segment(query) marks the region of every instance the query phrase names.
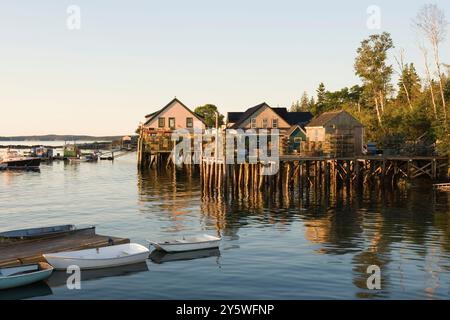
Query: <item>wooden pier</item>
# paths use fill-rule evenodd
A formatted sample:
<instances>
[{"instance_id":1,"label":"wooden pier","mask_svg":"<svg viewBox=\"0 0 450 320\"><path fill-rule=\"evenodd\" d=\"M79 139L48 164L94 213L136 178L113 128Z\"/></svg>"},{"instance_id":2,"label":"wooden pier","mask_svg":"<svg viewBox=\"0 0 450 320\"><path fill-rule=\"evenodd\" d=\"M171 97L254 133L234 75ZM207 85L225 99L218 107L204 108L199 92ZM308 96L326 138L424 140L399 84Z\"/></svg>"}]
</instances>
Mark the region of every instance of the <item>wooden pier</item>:
<instances>
[{"instance_id":1,"label":"wooden pier","mask_svg":"<svg viewBox=\"0 0 450 320\"><path fill-rule=\"evenodd\" d=\"M449 166L448 157L405 155L355 155L355 152L344 152L352 156L342 156L342 152L327 153L315 151L310 148L315 143L310 143L301 154L287 154L283 143L279 143L279 157L276 163L277 169L271 174L267 174L268 170L273 170L273 164L262 161L251 161L249 149L245 150L245 163L236 163L237 150L233 145L235 159L231 164L223 158L227 147L222 143L222 156L213 154L209 156L193 154L187 155L201 160L195 164L184 164L176 169L172 159L172 151L174 143L170 136L171 131L150 131L146 132L141 129L138 145L138 169L143 170L149 170L171 169L175 170L186 169L187 173L199 172L200 182L203 195L209 197L221 196L230 197L236 197L247 196L253 193L265 194L272 193L286 194L295 190L301 193L312 188L325 190L355 187L360 188L377 185L388 185L395 186L402 181L411 181L417 179L427 179L434 182L444 181L448 178Z\"/></svg>"},{"instance_id":2,"label":"wooden pier","mask_svg":"<svg viewBox=\"0 0 450 320\"><path fill-rule=\"evenodd\" d=\"M200 166L200 181L204 196L226 196L238 197L247 196L253 193L272 193L287 194L296 190L301 193L312 188L324 190L328 193L332 189L336 190L343 187L348 188L352 187L363 188L364 186L383 185L395 186L400 180L409 181L416 179L423 178L433 181L446 178L448 167L448 159L439 157L367 156L333 158L323 157L302 157L294 155L284 155L280 157L278 172L272 175L265 175L261 174L271 165L262 163L225 164L223 160L208 159L204 158Z\"/></svg>"},{"instance_id":3,"label":"wooden pier","mask_svg":"<svg viewBox=\"0 0 450 320\"><path fill-rule=\"evenodd\" d=\"M441 191L445 191L450 192L450 183L440 183L438 184L433 184L433 189Z\"/></svg>"},{"instance_id":4,"label":"wooden pier","mask_svg":"<svg viewBox=\"0 0 450 320\"><path fill-rule=\"evenodd\" d=\"M35 263L45 261L42 254L66 251L73 251L107 246L113 244L115 245L129 243L130 239L98 235L94 233L76 233L67 235L43 239L29 240L19 240L4 242L0 242L0 267L18 266L16 265Z\"/></svg>"}]
</instances>

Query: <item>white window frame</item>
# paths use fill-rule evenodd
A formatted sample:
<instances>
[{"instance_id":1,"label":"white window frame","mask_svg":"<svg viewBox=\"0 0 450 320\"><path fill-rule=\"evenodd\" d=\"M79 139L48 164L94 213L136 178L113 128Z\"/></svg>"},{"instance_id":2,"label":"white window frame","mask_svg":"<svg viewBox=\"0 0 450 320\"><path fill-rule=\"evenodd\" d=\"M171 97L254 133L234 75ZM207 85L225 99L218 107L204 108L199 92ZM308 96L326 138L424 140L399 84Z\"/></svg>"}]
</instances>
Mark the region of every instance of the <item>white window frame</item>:
<instances>
[{"instance_id":1,"label":"white window frame","mask_svg":"<svg viewBox=\"0 0 450 320\"><path fill-rule=\"evenodd\" d=\"M276 118L272 119L272 128L278 128L278 120L279 119Z\"/></svg>"},{"instance_id":2,"label":"white window frame","mask_svg":"<svg viewBox=\"0 0 450 320\"><path fill-rule=\"evenodd\" d=\"M262 120L262 128L267 128L268 126L268 120L269 119L265 118L263 119Z\"/></svg>"}]
</instances>

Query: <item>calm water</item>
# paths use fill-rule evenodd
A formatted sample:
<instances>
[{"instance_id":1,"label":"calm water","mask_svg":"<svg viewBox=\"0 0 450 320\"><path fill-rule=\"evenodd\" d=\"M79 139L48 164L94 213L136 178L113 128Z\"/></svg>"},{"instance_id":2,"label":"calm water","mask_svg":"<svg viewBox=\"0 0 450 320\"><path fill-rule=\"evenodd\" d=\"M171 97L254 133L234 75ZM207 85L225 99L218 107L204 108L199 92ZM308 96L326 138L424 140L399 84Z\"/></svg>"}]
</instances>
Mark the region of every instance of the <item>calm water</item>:
<instances>
[{"instance_id":1,"label":"calm water","mask_svg":"<svg viewBox=\"0 0 450 320\"><path fill-rule=\"evenodd\" d=\"M131 238L135 242L146 244L145 240L200 233L221 234L224 239L219 250L191 254L155 256L142 265L106 270L83 272L82 290L68 290L65 285L66 274L56 272L47 283L0 293L0 298L80 299L209 299L213 298L234 299L355 299L364 298L403 299L449 299L450 263L450 202L447 193L434 194L429 187L411 187L395 192L367 191L363 194L339 195L326 199L322 196L312 194L302 199L249 199L232 203L218 203L201 198L198 180L194 178L179 179L175 185L172 174L138 175L134 153L113 162L85 163L73 165L56 162L42 165L41 172L0 172L0 230L66 223L97 225L97 233ZM380 265L382 274L382 289L377 291L366 290L366 268L373 264Z\"/></svg>"}]
</instances>

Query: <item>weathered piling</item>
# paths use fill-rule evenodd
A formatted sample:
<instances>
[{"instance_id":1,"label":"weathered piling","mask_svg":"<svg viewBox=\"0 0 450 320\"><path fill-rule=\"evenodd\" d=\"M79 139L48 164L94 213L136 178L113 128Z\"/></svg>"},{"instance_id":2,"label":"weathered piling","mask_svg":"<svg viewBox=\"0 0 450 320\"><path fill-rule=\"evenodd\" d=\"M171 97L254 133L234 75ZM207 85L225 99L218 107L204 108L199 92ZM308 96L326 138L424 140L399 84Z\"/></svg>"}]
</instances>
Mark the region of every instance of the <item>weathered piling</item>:
<instances>
[{"instance_id":1,"label":"weathered piling","mask_svg":"<svg viewBox=\"0 0 450 320\"><path fill-rule=\"evenodd\" d=\"M432 181L446 176L447 158L431 157L353 157L341 158L287 156L280 156L279 169L274 175L262 175L264 163L238 163L230 164L216 163L214 158L204 159L202 163L203 173L200 177L203 195L209 197L223 196L227 197L241 197L245 198L259 194L270 196L290 197L295 193L300 195L312 189L317 193L331 194L344 188L348 194L353 189L369 188L378 185L383 185L388 181L393 181L394 185L400 180L412 180L418 178L428 178Z\"/></svg>"}]
</instances>

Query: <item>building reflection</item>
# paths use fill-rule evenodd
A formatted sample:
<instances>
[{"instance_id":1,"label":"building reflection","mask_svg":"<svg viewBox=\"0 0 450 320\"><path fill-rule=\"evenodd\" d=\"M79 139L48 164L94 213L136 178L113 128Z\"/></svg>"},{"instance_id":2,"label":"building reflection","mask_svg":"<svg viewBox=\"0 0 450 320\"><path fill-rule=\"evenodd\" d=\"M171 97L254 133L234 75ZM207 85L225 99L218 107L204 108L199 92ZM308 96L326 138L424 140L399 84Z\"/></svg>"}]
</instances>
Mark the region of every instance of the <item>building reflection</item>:
<instances>
[{"instance_id":1,"label":"building reflection","mask_svg":"<svg viewBox=\"0 0 450 320\"><path fill-rule=\"evenodd\" d=\"M184 229L183 216L189 214L186 208L186 200L198 204L200 211L200 218L205 227L231 239L238 238L239 230L251 224L258 227L266 225L279 227L282 232L296 232L310 243L315 254L330 255L350 255L352 263L352 282L355 288L355 294L357 298L387 297L388 288L392 285L391 275L395 272L395 280L407 289L407 274L403 267L402 261L408 262L408 254L402 248L404 244L416 254L423 258L427 287L424 291L424 297L432 297L435 291L446 284L440 282L439 275L442 269L442 261L438 261L440 256L450 254L450 204L449 193L437 194L430 190L430 185L412 187L406 185L395 189L379 185L359 190L348 188L326 190L310 189L300 194L298 189L294 188L289 192L277 193L264 196L260 193L241 193L237 199L202 197L198 179L194 176L175 176L171 173L157 173L141 174L138 182L140 203L143 211L157 209L170 215L173 229L180 230ZM382 290L376 291L367 289L367 267L374 264L380 267L382 274ZM299 225L303 228L300 234Z\"/></svg>"}]
</instances>

